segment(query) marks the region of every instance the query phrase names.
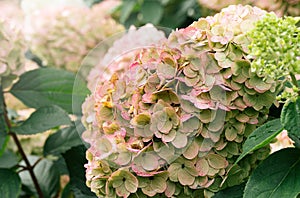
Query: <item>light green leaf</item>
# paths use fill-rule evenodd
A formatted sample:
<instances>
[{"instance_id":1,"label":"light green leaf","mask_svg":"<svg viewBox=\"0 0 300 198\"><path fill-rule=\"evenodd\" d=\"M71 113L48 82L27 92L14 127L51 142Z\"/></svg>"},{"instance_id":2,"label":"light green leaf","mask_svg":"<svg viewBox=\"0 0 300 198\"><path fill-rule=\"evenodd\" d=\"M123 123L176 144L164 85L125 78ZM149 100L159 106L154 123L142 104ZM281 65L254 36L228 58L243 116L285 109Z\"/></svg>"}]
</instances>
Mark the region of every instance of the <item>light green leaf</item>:
<instances>
[{"instance_id":1,"label":"light green leaf","mask_svg":"<svg viewBox=\"0 0 300 198\"><path fill-rule=\"evenodd\" d=\"M0 172L0 197L3 198L18 198L21 191L21 182L20 178L17 173L9 169L2 169L1 167Z\"/></svg>"},{"instance_id":2,"label":"light green leaf","mask_svg":"<svg viewBox=\"0 0 300 198\"><path fill-rule=\"evenodd\" d=\"M51 155L58 155L63 153L75 146L78 146L82 144L82 141L78 133L75 125L72 125L72 126L64 128L49 136L45 143L44 148L44 156Z\"/></svg>"},{"instance_id":3,"label":"light green leaf","mask_svg":"<svg viewBox=\"0 0 300 198\"><path fill-rule=\"evenodd\" d=\"M122 4L122 6L120 20L121 23L125 23L126 19L127 20L131 13L134 8L134 7L136 4L137 3L136 0L124 0Z\"/></svg>"},{"instance_id":4,"label":"light green leaf","mask_svg":"<svg viewBox=\"0 0 300 198\"><path fill-rule=\"evenodd\" d=\"M279 119L275 119L273 120L268 122L256 129L247 139L243 145L243 151L242 153L236 161L235 164L236 164L243 158L248 154L256 150L265 146L271 142L283 129Z\"/></svg>"},{"instance_id":5,"label":"light green leaf","mask_svg":"<svg viewBox=\"0 0 300 198\"><path fill-rule=\"evenodd\" d=\"M34 70L25 73L21 75L19 81L11 88L10 92L16 97L29 107L37 108L49 105L57 105L65 109L68 113L72 113L72 97L79 101L84 101L85 97L89 92L85 85L83 81L76 79L76 89L78 89L78 86L86 88L84 89L79 89L82 91L80 92L73 93L73 86L75 79L75 74L67 71L58 69L50 68L42 68Z\"/></svg>"},{"instance_id":6,"label":"light green leaf","mask_svg":"<svg viewBox=\"0 0 300 198\"><path fill-rule=\"evenodd\" d=\"M290 102L286 105L283 108L281 114L281 122L284 128L288 131L288 135L297 143L299 142L300 134L300 98L299 98L295 101L297 102Z\"/></svg>"},{"instance_id":7,"label":"light green leaf","mask_svg":"<svg viewBox=\"0 0 300 198\"><path fill-rule=\"evenodd\" d=\"M151 23L155 25L160 21L163 15L163 8L160 2L161 1L155 0L145 0L141 7L141 11L140 9L143 19L142 17L142 22L145 23Z\"/></svg>"},{"instance_id":8,"label":"light green leaf","mask_svg":"<svg viewBox=\"0 0 300 198\"><path fill-rule=\"evenodd\" d=\"M257 167L254 171L246 185L244 194L244 198L296 198L300 191L300 153L299 149L292 148L288 148L276 152L270 156Z\"/></svg>"},{"instance_id":9,"label":"light green leaf","mask_svg":"<svg viewBox=\"0 0 300 198\"><path fill-rule=\"evenodd\" d=\"M40 133L58 126L63 125L70 125L71 123L70 119L68 115L64 110L57 106L53 105L49 106L45 106L40 108L30 115L30 117L23 123L21 125L14 128L12 130L18 134L22 134L24 135Z\"/></svg>"}]
</instances>

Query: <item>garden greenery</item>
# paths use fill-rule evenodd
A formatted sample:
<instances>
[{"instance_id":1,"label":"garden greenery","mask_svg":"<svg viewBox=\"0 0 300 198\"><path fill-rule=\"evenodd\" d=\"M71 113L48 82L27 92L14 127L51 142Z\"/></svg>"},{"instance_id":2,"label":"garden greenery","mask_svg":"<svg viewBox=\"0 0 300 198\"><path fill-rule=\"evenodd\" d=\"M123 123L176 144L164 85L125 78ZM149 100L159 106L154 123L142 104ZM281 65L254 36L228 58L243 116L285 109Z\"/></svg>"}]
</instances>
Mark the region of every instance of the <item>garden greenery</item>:
<instances>
[{"instance_id":1,"label":"garden greenery","mask_svg":"<svg viewBox=\"0 0 300 198\"><path fill-rule=\"evenodd\" d=\"M300 54L299 17L280 17L256 7L237 5L231 5L215 15L199 19L188 26L167 34L149 24L140 28L133 27L116 39L109 49L105 44L105 54L85 79L74 74L74 67L97 42L124 28L110 17L98 18L94 16L88 19L99 21L108 29L101 29L101 34L91 27L95 26L77 16L59 21L53 34L38 34L31 38L55 47L46 48L41 44L39 49L30 44L27 48L23 37L17 29L5 22L0 23L0 198L24 197L162 197L297 197L300 192L299 180L300 112L299 86ZM41 154L25 153L20 137L45 133L50 134L45 143ZM294 142L294 147L283 149L271 154L269 145L284 130ZM7 94L11 94L33 111L26 119L21 119L9 106ZM25 72L25 51L29 48L50 67L42 67ZM126 4L121 4L115 14L121 11L120 21L124 23L131 15L122 10ZM82 44L80 56L73 54L75 41ZM18 153L13 152L8 145L9 139L17 146ZM89 37L73 37L75 31L83 31ZM147 1L133 3L136 10ZM62 175L68 175L69 180L62 185ZM64 40L66 45L58 46ZM63 54L61 49L68 49Z\"/></svg>"}]
</instances>

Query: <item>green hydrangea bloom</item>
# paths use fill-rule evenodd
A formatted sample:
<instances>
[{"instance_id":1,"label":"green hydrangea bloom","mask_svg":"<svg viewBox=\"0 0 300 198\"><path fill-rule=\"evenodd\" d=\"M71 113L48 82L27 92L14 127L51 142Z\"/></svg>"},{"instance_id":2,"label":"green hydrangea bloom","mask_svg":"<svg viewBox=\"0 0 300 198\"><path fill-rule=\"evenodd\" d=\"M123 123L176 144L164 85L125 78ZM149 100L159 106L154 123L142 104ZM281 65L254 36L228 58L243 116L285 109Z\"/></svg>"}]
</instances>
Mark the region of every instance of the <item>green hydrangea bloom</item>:
<instances>
[{"instance_id":1,"label":"green hydrangea bloom","mask_svg":"<svg viewBox=\"0 0 300 198\"><path fill-rule=\"evenodd\" d=\"M274 14L267 14L264 18L256 23L255 27L249 34L252 41L250 45L249 44L250 53L255 59L251 65L252 69L258 73L263 76L269 76L274 79L279 79L287 76L291 73L298 74L300 71L300 28L296 24L299 20L299 18L287 17L283 18L279 18Z\"/></svg>"}]
</instances>

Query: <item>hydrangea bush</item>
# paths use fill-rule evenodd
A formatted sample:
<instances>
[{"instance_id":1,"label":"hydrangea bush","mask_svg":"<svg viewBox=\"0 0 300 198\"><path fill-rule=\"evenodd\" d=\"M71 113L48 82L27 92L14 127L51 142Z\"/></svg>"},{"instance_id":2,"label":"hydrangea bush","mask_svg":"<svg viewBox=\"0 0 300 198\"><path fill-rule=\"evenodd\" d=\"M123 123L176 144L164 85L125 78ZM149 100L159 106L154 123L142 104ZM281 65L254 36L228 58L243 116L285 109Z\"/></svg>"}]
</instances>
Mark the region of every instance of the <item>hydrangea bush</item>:
<instances>
[{"instance_id":1,"label":"hydrangea bush","mask_svg":"<svg viewBox=\"0 0 300 198\"><path fill-rule=\"evenodd\" d=\"M264 18L267 13L256 7L234 5L224 9L219 13L212 17L201 18L186 28L177 30L171 33L167 41L158 46L141 48L131 61L125 63L124 71L115 71L107 82L99 81L94 92L83 105L83 120L87 129L83 136L90 146L87 152L86 177L88 186L100 197L139 197L144 195L151 196L176 197L198 197L202 195L209 196L223 188L239 184L245 180L255 166L269 154L269 147L258 150L245 158L237 164L233 164L242 152L242 144L254 129L266 121L269 109L276 100L276 81L270 77L251 70L252 57L249 58L249 46L251 39L248 34L253 29L256 22ZM113 66L118 68L118 61Z\"/></svg>"},{"instance_id":2,"label":"hydrangea bush","mask_svg":"<svg viewBox=\"0 0 300 198\"><path fill-rule=\"evenodd\" d=\"M124 27L111 18L106 7L99 4L90 9L82 7L65 7L56 9L42 10L31 16L26 29L26 37L33 53L43 60L43 65L53 66L75 72L77 71L82 61L94 47L102 41L116 33L124 31Z\"/></svg>"}]
</instances>

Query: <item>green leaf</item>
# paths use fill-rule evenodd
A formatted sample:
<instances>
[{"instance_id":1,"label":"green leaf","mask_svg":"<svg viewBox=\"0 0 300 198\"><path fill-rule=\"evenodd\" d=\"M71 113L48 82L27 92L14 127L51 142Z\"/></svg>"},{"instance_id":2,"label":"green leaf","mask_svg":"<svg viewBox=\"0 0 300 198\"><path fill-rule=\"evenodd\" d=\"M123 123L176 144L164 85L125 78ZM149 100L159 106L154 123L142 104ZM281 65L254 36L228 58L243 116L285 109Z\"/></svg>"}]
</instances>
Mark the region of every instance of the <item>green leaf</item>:
<instances>
[{"instance_id":1,"label":"green leaf","mask_svg":"<svg viewBox=\"0 0 300 198\"><path fill-rule=\"evenodd\" d=\"M7 133L7 126L5 121L4 112L5 114L4 100L2 87L0 84L0 156L2 155L6 147L7 143L9 139L9 137Z\"/></svg>"},{"instance_id":2,"label":"green leaf","mask_svg":"<svg viewBox=\"0 0 300 198\"><path fill-rule=\"evenodd\" d=\"M9 140L9 137L7 133L4 133L6 132L0 129L0 156L2 156L6 148L7 144ZM1 123L1 119L0 121Z\"/></svg>"},{"instance_id":3,"label":"green leaf","mask_svg":"<svg viewBox=\"0 0 300 198\"><path fill-rule=\"evenodd\" d=\"M137 0L123 0L122 7L121 11L120 20L121 23L125 23L125 22L128 18L133 10L137 2L135 1Z\"/></svg>"},{"instance_id":4,"label":"green leaf","mask_svg":"<svg viewBox=\"0 0 300 198\"><path fill-rule=\"evenodd\" d=\"M213 197L214 198L242 198L243 196L244 189L245 187L245 183L235 186L227 188L216 193Z\"/></svg>"},{"instance_id":5,"label":"green leaf","mask_svg":"<svg viewBox=\"0 0 300 198\"><path fill-rule=\"evenodd\" d=\"M45 106L40 108L30 115L30 117L23 123L19 126L13 128L12 130L18 134L26 135L40 133L58 126L63 125L70 125L71 121L68 115L64 110L57 106L53 105L49 106Z\"/></svg>"},{"instance_id":6,"label":"green leaf","mask_svg":"<svg viewBox=\"0 0 300 198\"><path fill-rule=\"evenodd\" d=\"M163 15L163 8L161 2L157 0L145 0L141 7L141 9L140 11L143 18L142 17L142 22L145 23L151 23L155 25L160 21Z\"/></svg>"},{"instance_id":7,"label":"green leaf","mask_svg":"<svg viewBox=\"0 0 300 198\"><path fill-rule=\"evenodd\" d=\"M59 130L55 133L49 136L45 143L44 148L44 156L51 155L58 155L63 153L75 146L81 145L82 143L82 141L78 133L75 125L72 125L72 126Z\"/></svg>"},{"instance_id":8,"label":"green leaf","mask_svg":"<svg viewBox=\"0 0 300 198\"><path fill-rule=\"evenodd\" d=\"M71 186L69 182L64 188L61 195L61 198L70 198L74 197L72 191L71 190Z\"/></svg>"},{"instance_id":9,"label":"green leaf","mask_svg":"<svg viewBox=\"0 0 300 198\"><path fill-rule=\"evenodd\" d=\"M97 4L103 1L101 0L84 0L85 4L90 7L91 7L95 4Z\"/></svg>"},{"instance_id":10,"label":"green leaf","mask_svg":"<svg viewBox=\"0 0 300 198\"><path fill-rule=\"evenodd\" d=\"M299 142L300 134L300 98L299 98L295 101L297 102L290 102L286 105L283 107L281 115L281 122L283 126L288 132L288 134L296 143Z\"/></svg>"},{"instance_id":11,"label":"green leaf","mask_svg":"<svg viewBox=\"0 0 300 198\"><path fill-rule=\"evenodd\" d=\"M21 180L17 173L9 169L0 168L0 197L7 198L18 198L21 191Z\"/></svg>"},{"instance_id":12,"label":"green leaf","mask_svg":"<svg viewBox=\"0 0 300 198\"><path fill-rule=\"evenodd\" d=\"M11 93L29 107L38 108L49 105L57 105L65 109L68 113L72 113L72 99L77 97L77 100L84 101L85 97L89 92L87 88L80 92L73 93L73 86L75 78L75 74L64 70L51 68L41 68L24 73L21 75L19 81L15 84L13 86L10 91ZM77 86L86 87L84 82L81 80L77 80Z\"/></svg>"},{"instance_id":13,"label":"green leaf","mask_svg":"<svg viewBox=\"0 0 300 198\"><path fill-rule=\"evenodd\" d=\"M21 182L20 178L17 173L9 169L2 169L1 167L0 172L0 197L3 198L18 198L21 191Z\"/></svg>"},{"instance_id":14,"label":"green leaf","mask_svg":"<svg viewBox=\"0 0 300 198\"><path fill-rule=\"evenodd\" d=\"M66 163L62 155L60 155L57 157L59 158L52 162L56 165L55 166L58 170L60 175L69 175L69 174Z\"/></svg>"},{"instance_id":15,"label":"green leaf","mask_svg":"<svg viewBox=\"0 0 300 198\"><path fill-rule=\"evenodd\" d=\"M96 197L96 195L90 191L90 190L86 185L85 170L84 166L87 162L85 155L86 150L85 146L78 146L72 148L66 152L63 156L66 162L69 171L70 177L70 183L72 191L73 191L76 198L85 198L85 197L89 198Z\"/></svg>"},{"instance_id":16,"label":"green leaf","mask_svg":"<svg viewBox=\"0 0 300 198\"><path fill-rule=\"evenodd\" d=\"M244 198L284 198L286 197L291 198L295 198L300 192L300 154L300 150L293 148L287 148L274 153L265 160L255 169L248 182L247 182L244 194Z\"/></svg>"},{"instance_id":17,"label":"green leaf","mask_svg":"<svg viewBox=\"0 0 300 198\"><path fill-rule=\"evenodd\" d=\"M0 168L11 168L17 165L19 161L19 159L17 155L13 152L9 150L7 150L2 154L4 155L0 156Z\"/></svg>"},{"instance_id":18,"label":"green leaf","mask_svg":"<svg viewBox=\"0 0 300 198\"><path fill-rule=\"evenodd\" d=\"M243 145L243 151L242 153L236 161L235 164L236 164L243 158L248 154L252 152L265 146L271 142L283 129L279 119L275 119L273 120L268 122L256 129L247 139Z\"/></svg>"},{"instance_id":19,"label":"green leaf","mask_svg":"<svg viewBox=\"0 0 300 198\"><path fill-rule=\"evenodd\" d=\"M35 166L34 171L41 189L45 198L49 198L54 197L57 193L59 189L60 183L60 176L59 172L57 168L52 161L51 161L47 159L43 159ZM34 186L33 182L27 170L19 173L20 176L22 181L22 184L26 186L32 193L36 194L36 190ZM28 156L28 158L31 164L33 164L38 160L38 156ZM25 165L23 161L21 164Z\"/></svg>"}]
</instances>

